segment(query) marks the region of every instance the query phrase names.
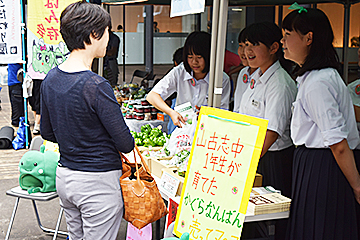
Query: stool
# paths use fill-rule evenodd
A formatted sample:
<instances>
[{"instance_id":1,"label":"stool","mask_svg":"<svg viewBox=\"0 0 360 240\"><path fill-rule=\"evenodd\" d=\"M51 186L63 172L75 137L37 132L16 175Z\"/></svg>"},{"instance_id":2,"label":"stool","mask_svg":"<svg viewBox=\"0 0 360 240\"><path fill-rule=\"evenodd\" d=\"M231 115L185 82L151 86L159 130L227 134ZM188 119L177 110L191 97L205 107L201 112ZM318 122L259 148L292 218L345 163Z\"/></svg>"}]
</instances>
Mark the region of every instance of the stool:
<instances>
[{"instance_id":1,"label":"stool","mask_svg":"<svg viewBox=\"0 0 360 240\"><path fill-rule=\"evenodd\" d=\"M30 194L25 190L24 190L20 188L22 187L18 186L7 191L6 194L10 196L16 197L16 201L15 204L9 225L5 239L6 240L8 240L10 235L11 230L14 220L18 205L20 198L28 199L32 200L33 205L38 224L41 230L42 229L44 232L49 233L54 233L53 240L55 240L57 236L57 234L68 235L67 232L65 232L59 231L59 227L61 222L61 220L63 213L63 208L61 207L59 215L57 221L55 229L50 229L43 226L42 226L39 215L37 209L35 201L48 201L58 197L57 193L55 192L43 193L34 193Z\"/></svg>"}]
</instances>

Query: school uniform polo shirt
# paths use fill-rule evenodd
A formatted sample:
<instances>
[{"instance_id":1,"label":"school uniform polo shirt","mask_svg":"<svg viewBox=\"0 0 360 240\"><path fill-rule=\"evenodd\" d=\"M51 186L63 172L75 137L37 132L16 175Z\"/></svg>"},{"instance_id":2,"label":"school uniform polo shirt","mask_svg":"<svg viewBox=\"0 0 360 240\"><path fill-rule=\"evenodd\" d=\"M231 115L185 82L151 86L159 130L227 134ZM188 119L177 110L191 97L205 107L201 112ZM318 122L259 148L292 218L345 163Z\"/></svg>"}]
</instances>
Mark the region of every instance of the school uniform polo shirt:
<instances>
[{"instance_id":1,"label":"school uniform polo shirt","mask_svg":"<svg viewBox=\"0 0 360 240\"><path fill-rule=\"evenodd\" d=\"M353 106L349 92L339 74L335 69L331 68L309 71L296 79L298 86L298 92L296 100L293 104L293 117L291 123L291 136L295 145L304 145L309 148L326 148L340 142L344 139L346 139L350 148L353 149L359 144L359 136L356 125L356 121Z\"/></svg>"},{"instance_id":2,"label":"school uniform polo shirt","mask_svg":"<svg viewBox=\"0 0 360 240\"><path fill-rule=\"evenodd\" d=\"M291 146L292 142L290 138L290 131L291 105L296 96L297 89L294 81L287 72L283 69L278 60L263 73L260 70L255 72L252 78L254 81L250 82L249 86L244 93L241 102L239 112L244 114L264 118L269 120L267 129L276 132L279 136L278 138L269 149L269 151L275 151L284 149Z\"/></svg>"},{"instance_id":3,"label":"school uniform polo shirt","mask_svg":"<svg viewBox=\"0 0 360 240\"><path fill-rule=\"evenodd\" d=\"M152 90L160 95L162 99L166 99L175 92L177 92L177 97L176 106L180 105L189 101L195 110L195 105L200 106L207 106L209 78L209 74L206 75L204 79L196 80L194 87L191 83L193 78L193 73L189 74L184 67L183 63L182 63L172 69L163 79L156 84ZM226 110L229 108L230 88L230 83L229 78L224 72L223 75L221 104L221 108Z\"/></svg>"},{"instance_id":4,"label":"school uniform polo shirt","mask_svg":"<svg viewBox=\"0 0 360 240\"><path fill-rule=\"evenodd\" d=\"M349 84L348 85L347 87L350 93L350 95L354 106L360 107L360 79L358 79ZM360 122L356 122L358 131L360 136ZM357 145L356 149L360 150L360 144L358 145Z\"/></svg>"},{"instance_id":5,"label":"school uniform polo shirt","mask_svg":"<svg viewBox=\"0 0 360 240\"><path fill-rule=\"evenodd\" d=\"M240 105L243 94L247 88L248 88L252 77L255 73L257 71L259 71L259 69L258 69L254 72L251 74L250 73L251 68L247 66L248 67L244 67L240 72L237 79L236 88L234 95L234 105L233 112L239 112Z\"/></svg>"}]
</instances>

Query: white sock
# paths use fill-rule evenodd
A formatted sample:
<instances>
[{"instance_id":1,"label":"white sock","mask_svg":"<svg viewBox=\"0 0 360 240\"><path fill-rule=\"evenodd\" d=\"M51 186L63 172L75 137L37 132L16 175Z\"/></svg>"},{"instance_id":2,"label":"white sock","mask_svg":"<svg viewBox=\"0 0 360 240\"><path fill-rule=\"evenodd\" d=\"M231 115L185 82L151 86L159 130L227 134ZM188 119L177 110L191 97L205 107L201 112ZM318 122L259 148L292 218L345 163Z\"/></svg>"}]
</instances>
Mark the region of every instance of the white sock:
<instances>
[{"instance_id":1,"label":"white sock","mask_svg":"<svg viewBox=\"0 0 360 240\"><path fill-rule=\"evenodd\" d=\"M40 124L36 123L34 125L34 130L36 130L40 131Z\"/></svg>"}]
</instances>

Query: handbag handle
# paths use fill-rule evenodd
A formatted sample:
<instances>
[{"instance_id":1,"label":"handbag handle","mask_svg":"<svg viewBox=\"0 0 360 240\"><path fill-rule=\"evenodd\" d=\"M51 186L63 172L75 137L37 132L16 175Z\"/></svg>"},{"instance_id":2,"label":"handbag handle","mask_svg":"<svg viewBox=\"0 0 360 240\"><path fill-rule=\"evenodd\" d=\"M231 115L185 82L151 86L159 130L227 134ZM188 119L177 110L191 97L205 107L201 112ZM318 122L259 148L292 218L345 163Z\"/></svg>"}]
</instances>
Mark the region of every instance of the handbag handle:
<instances>
[{"instance_id":1,"label":"handbag handle","mask_svg":"<svg viewBox=\"0 0 360 240\"><path fill-rule=\"evenodd\" d=\"M148 166L145 161L142 155L139 150L137 145L135 143L135 146L133 150L134 154L135 165L137 166L137 164L135 163L137 163L135 151L137 152L140 157L142 165L143 165L147 173L151 175L151 173ZM121 158L125 160L127 163L131 163L130 162L127 158L123 153L119 152L121 156Z\"/></svg>"}]
</instances>

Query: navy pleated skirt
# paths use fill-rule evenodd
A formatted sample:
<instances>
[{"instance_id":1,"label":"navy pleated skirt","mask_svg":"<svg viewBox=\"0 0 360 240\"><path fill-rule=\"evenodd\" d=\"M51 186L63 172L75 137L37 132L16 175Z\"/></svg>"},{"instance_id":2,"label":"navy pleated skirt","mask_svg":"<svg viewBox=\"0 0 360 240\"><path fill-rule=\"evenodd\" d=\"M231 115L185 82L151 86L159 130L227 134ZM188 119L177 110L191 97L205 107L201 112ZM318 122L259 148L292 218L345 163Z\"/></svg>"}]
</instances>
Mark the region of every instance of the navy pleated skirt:
<instances>
[{"instance_id":1,"label":"navy pleated skirt","mask_svg":"<svg viewBox=\"0 0 360 240\"><path fill-rule=\"evenodd\" d=\"M358 226L357 224L358 234L359 240L360 240L360 204L356 204L356 208L357 222ZM357 166L357 169L360 173L360 150L355 149L354 152L355 161Z\"/></svg>"},{"instance_id":2,"label":"navy pleated skirt","mask_svg":"<svg viewBox=\"0 0 360 240\"><path fill-rule=\"evenodd\" d=\"M295 148L293 166L292 199L287 235L287 239L296 240L340 240L344 239L351 240L358 240L357 220L355 211L356 205L356 201L351 187L344 175L341 171L330 149L310 149L303 146Z\"/></svg>"},{"instance_id":3,"label":"navy pleated skirt","mask_svg":"<svg viewBox=\"0 0 360 240\"><path fill-rule=\"evenodd\" d=\"M277 190L281 190L281 194L285 196L290 198L291 194L292 168L293 157L295 146L290 147L279 151L269 151L261 158L260 158L257 170L258 173L262 174L263 178L263 186L273 186Z\"/></svg>"},{"instance_id":4,"label":"navy pleated skirt","mask_svg":"<svg viewBox=\"0 0 360 240\"><path fill-rule=\"evenodd\" d=\"M263 175L263 186L273 186L277 190L281 190L281 194L285 196L290 198L291 194L292 168L293 157L295 146L290 147L279 151L268 151L259 161L257 172ZM275 226L275 240L284 240L286 235L286 231L288 223L288 219L283 219L281 220L277 220Z\"/></svg>"}]
</instances>

